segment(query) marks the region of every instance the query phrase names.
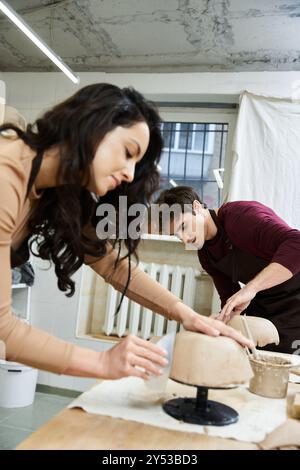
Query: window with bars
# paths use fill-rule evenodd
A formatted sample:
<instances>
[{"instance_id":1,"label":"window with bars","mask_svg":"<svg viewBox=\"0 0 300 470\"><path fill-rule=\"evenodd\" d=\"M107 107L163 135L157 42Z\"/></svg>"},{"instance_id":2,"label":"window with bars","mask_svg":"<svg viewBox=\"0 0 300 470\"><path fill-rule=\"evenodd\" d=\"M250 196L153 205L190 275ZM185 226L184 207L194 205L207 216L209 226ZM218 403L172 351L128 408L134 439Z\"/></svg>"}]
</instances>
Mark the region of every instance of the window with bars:
<instances>
[{"instance_id":1,"label":"window with bars","mask_svg":"<svg viewBox=\"0 0 300 470\"><path fill-rule=\"evenodd\" d=\"M223 168L224 164L226 146L228 131L228 123L164 122L162 125L162 133L164 141L164 147L160 163L162 180L161 189L165 189L171 187L173 181L178 185L186 185L194 187L204 202L210 207L216 207L220 205L221 199L221 191L216 182L213 171L215 169Z\"/></svg>"}]
</instances>

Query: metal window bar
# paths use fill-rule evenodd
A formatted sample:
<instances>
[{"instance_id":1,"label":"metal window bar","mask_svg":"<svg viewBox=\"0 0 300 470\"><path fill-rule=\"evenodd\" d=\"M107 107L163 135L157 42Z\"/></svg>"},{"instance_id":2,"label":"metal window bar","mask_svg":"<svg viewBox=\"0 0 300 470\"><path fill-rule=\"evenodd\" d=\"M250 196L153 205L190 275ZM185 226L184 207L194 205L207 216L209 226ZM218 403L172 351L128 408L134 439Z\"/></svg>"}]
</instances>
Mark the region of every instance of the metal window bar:
<instances>
[{"instance_id":1,"label":"metal window bar","mask_svg":"<svg viewBox=\"0 0 300 470\"><path fill-rule=\"evenodd\" d=\"M219 168L223 167L222 166L223 147L224 127L224 124L222 124L221 138L220 145L219 162ZM218 206L220 206L221 198L221 190L218 186Z\"/></svg>"},{"instance_id":2,"label":"metal window bar","mask_svg":"<svg viewBox=\"0 0 300 470\"><path fill-rule=\"evenodd\" d=\"M186 179L186 172L187 158L188 150L189 140L189 136L190 124L187 125L186 138L185 152L184 157L184 179Z\"/></svg>"},{"instance_id":3,"label":"metal window bar","mask_svg":"<svg viewBox=\"0 0 300 470\"><path fill-rule=\"evenodd\" d=\"M204 198L203 184L204 162L205 149L206 141L207 126L205 123L204 128L204 132L203 141L202 152L201 159L202 157L201 168L201 183L202 181L201 188L201 198L202 202Z\"/></svg>"},{"instance_id":4,"label":"metal window bar","mask_svg":"<svg viewBox=\"0 0 300 470\"><path fill-rule=\"evenodd\" d=\"M171 160L172 142L173 132L174 124L175 124L175 130L176 128L176 123L175 123L172 122L171 125L170 132L169 143L170 143L169 147L168 158L168 166L167 175L168 181L170 178L170 164Z\"/></svg>"},{"instance_id":5,"label":"metal window bar","mask_svg":"<svg viewBox=\"0 0 300 470\"><path fill-rule=\"evenodd\" d=\"M189 149L189 136L190 132L197 134L203 133L202 151L198 154L201 159L201 174L197 180L197 184L200 189L201 198L204 199L204 183L215 183L217 195L218 203L220 206L221 196L221 191L214 179L206 179L204 176L204 172L205 156L207 152L206 145L209 134L220 134L219 166L219 168L223 166L225 151L225 146L227 141L228 127L228 123L198 123L165 122L164 124L170 125L167 129L167 144L164 148L167 153L167 175L163 174L167 184L171 178L176 181L180 181L180 184L186 184L193 181L195 182L195 178L187 176L187 164L189 153L195 152L195 148ZM181 149L173 148L172 141L176 142L175 133L185 132L186 136L184 154L184 166L181 174L173 175L171 171L171 165L173 153ZM204 129L196 129L195 124L203 124ZM181 130L181 124L185 124L186 128L187 129ZM212 128L212 124L216 127Z\"/></svg>"}]
</instances>

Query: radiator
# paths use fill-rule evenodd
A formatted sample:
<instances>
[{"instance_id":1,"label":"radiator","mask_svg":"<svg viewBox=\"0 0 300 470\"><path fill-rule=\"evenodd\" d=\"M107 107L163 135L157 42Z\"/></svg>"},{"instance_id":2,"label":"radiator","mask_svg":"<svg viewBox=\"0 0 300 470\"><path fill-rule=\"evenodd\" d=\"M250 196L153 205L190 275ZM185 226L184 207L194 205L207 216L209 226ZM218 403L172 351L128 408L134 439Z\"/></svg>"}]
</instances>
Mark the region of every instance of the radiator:
<instances>
[{"instance_id":1,"label":"radiator","mask_svg":"<svg viewBox=\"0 0 300 470\"><path fill-rule=\"evenodd\" d=\"M131 333L144 339L148 339L153 336L161 336L170 332L179 331L180 325L175 321L168 320L164 317L124 297L121 309L117 315L114 315L122 295L111 286L108 286L108 293L103 331L106 336L114 335L121 337ZM187 305L193 308L194 304L196 285L196 277L200 275L200 272L190 267L181 267L174 265L147 263L140 262L139 267L178 297Z\"/></svg>"}]
</instances>

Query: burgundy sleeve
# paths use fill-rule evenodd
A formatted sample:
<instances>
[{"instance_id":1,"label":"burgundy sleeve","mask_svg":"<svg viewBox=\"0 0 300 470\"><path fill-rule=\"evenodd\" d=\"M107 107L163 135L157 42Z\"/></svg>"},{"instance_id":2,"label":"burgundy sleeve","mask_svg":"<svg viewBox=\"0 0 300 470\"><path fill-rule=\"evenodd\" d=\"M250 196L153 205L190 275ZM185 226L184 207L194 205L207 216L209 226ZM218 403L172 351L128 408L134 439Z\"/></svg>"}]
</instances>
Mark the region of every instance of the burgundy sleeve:
<instances>
[{"instance_id":1,"label":"burgundy sleeve","mask_svg":"<svg viewBox=\"0 0 300 470\"><path fill-rule=\"evenodd\" d=\"M293 275L297 274L300 270L300 231L292 228L285 223L273 210L257 202L251 201L240 201L224 204L220 213L226 231L233 244L242 250L249 252L270 262L275 262L280 264L290 270Z\"/></svg>"},{"instance_id":2,"label":"burgundy sleeve","mask_svg":"<svg viewBox=\"0 0 300 470\"><path fill-rule=\"evenodd\" d=\"M241 289L239 283L234 283L231 278L220 271L212 267L208 260L207 261L203 254L199 259L202 267L212 278L215 286L218 292L221 302L222 309L228 299L239 290Z\"/></svg>"}]
</instances>

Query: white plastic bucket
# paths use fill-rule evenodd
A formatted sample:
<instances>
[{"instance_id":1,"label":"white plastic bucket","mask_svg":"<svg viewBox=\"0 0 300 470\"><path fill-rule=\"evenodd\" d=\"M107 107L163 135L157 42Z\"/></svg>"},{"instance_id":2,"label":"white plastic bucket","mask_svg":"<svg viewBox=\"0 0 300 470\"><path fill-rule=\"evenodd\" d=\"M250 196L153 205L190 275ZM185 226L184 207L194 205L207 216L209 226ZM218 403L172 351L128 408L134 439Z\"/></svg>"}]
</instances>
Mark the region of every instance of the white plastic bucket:
<instances>
[{"instance_id":1,"label":"white plastic bucket","mask_svg":"<svg viewBox=\"0 0 300 470\"><path fill-rule=\"evenodd\" d=\"M0 360L0 407L11 408L28 406L33 403L37 381L38 370L18 363Z\"/></svg>"}]
</instances>

